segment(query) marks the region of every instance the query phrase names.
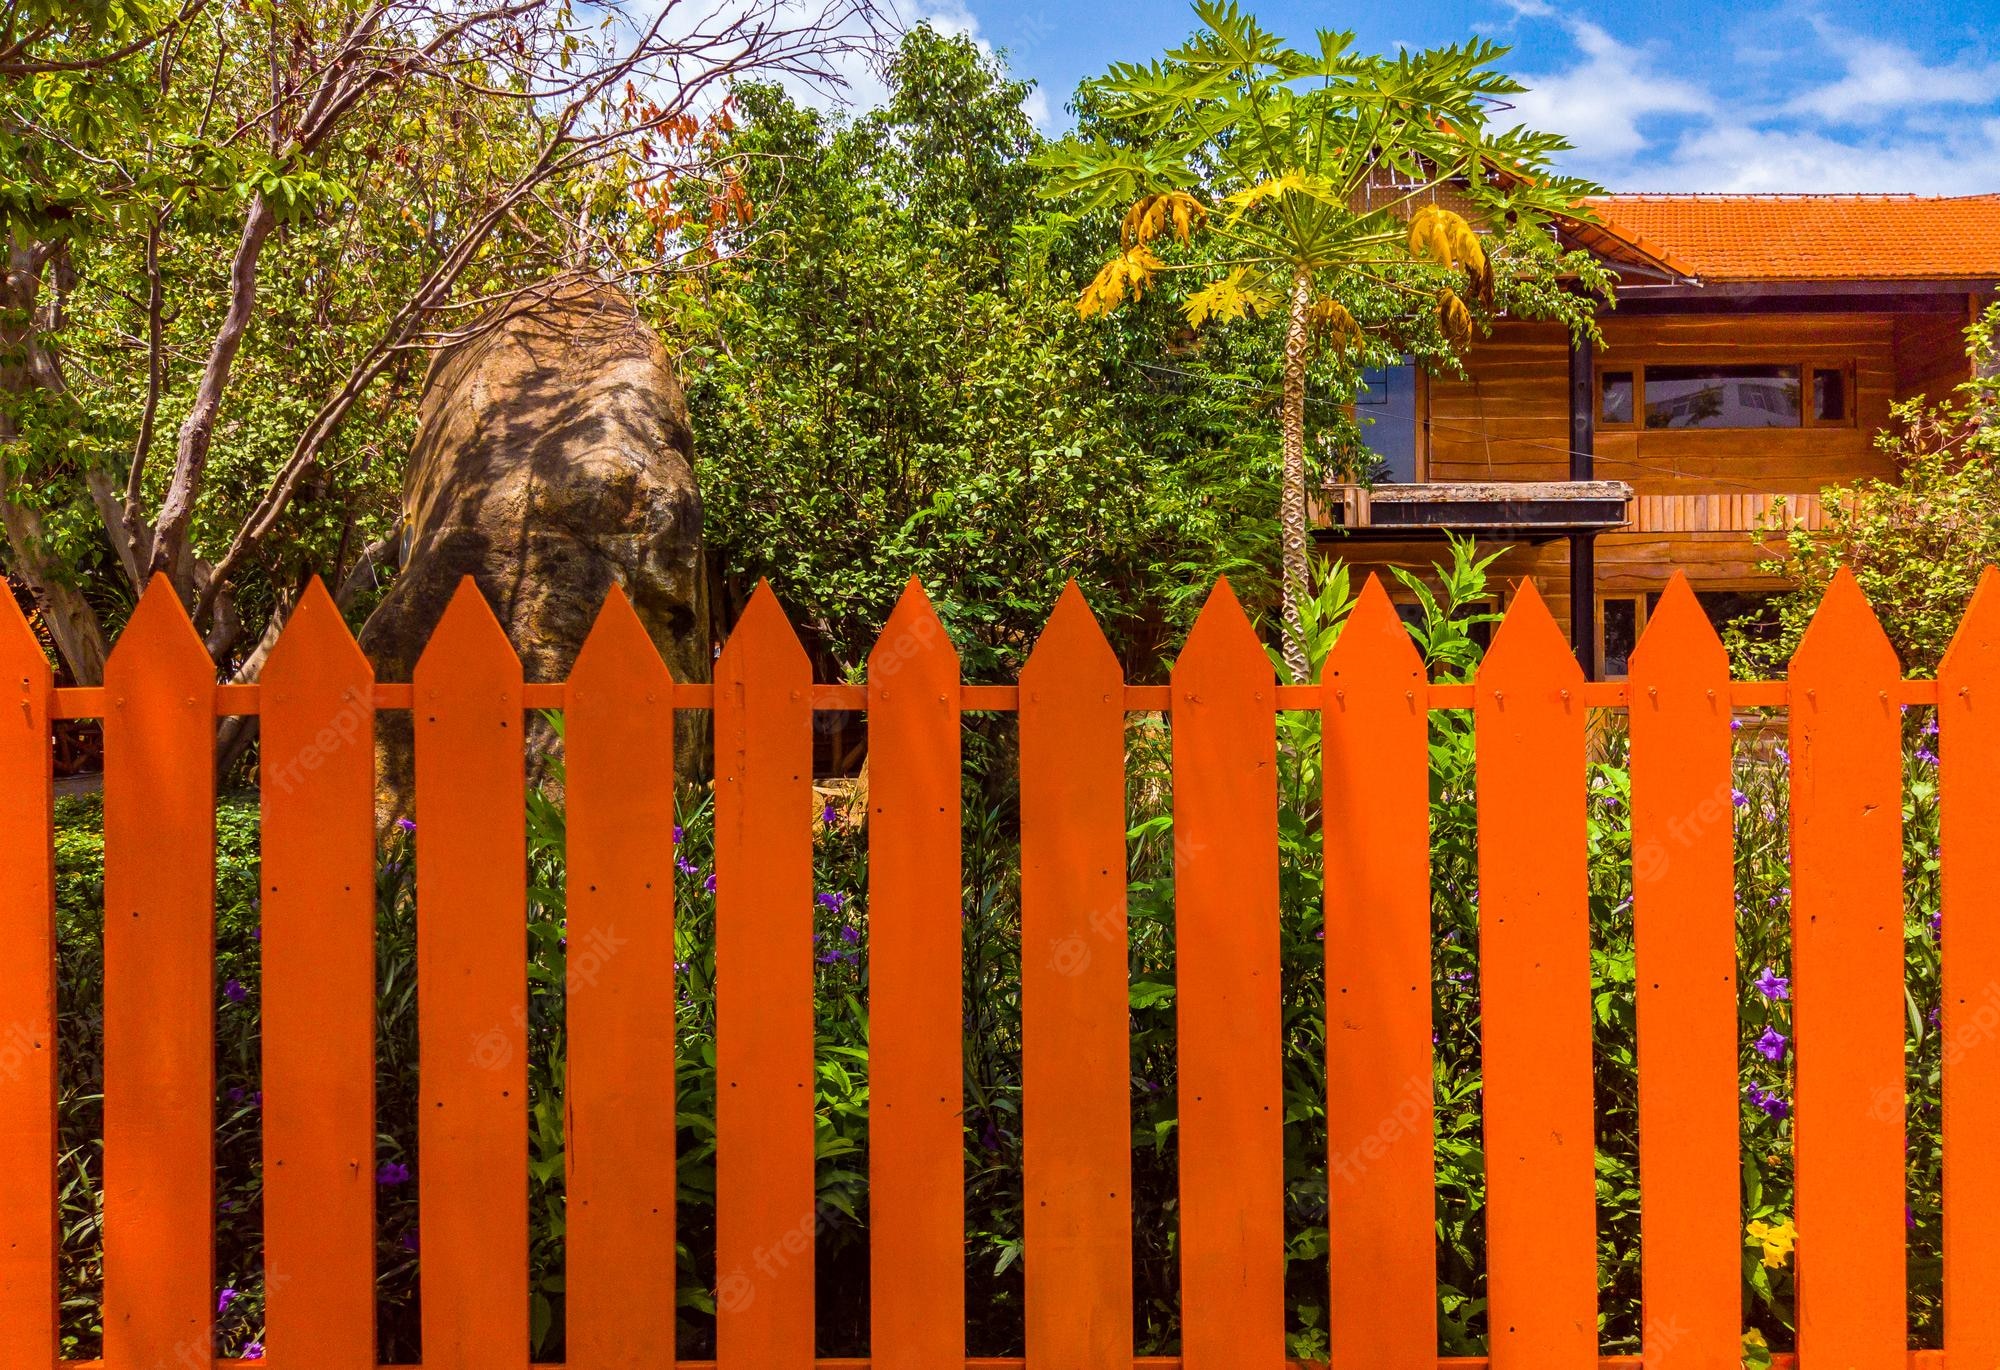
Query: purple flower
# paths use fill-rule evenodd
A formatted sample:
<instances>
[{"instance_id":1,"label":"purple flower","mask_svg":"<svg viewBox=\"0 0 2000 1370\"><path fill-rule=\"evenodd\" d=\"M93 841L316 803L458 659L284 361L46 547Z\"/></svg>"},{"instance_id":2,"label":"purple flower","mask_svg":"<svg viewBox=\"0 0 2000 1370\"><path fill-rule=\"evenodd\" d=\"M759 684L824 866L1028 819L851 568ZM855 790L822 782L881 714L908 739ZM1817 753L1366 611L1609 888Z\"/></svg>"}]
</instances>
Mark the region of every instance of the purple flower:
<instances>
[{"instance_id":1,"label":"purple flower","mask_svg":"<svg viewBox=\"0 0 2000 1370\"><path fill-rule=\"evenodd\" d=\"M717 883L715 874L711 874L706 877L703 885L704 891L712 895L716 890Z\"/></svg>"},{"instance_id":2,"label":"purple flower","mask_svg":"<svg viewBox=\"0 0 2000 1370\"><path fill-rule=\"evenodd\" d=\"M1939 761L1936 753L1926 746L1920 745L1915 749L1915 758L1921 763L1927 765L1935 765Z\"/></svg>"},{"instance_id":3,"label":"purple flower","mask_svg":"<svg viewBox=\"0 0 2000 1370\"><path fill-rule=\"evenodd\" d=\"M225 996L230 1002L240 1004L246 1001L249 993L239 980L232 978L225 983L224 990Z\"/></svg>"},{"instance_id":4,"label":"purple flower","mask_svg":"<svg viewBox=\"0 0 2000 1370\"><path fill-rule=\"evenodd\" d=\"M1777 1062L1783 1058L1787 1044L1787 1038L1773 1027L1768 1027L1755 1044L1755 1049L1770 1062Z\"/></svg>"},{"instance_id":5,"label":"purple flower","mask_svg":"<svg viewBox=\"0 0 2000 1370\"><path fill-rule=\"evenodd\" d=\"M251 934L254 941L261 942L262 934L261 926L253 929Z\"/></svg>"},{"instance_id":6,"label":"purple flower","mask_svg":"<svg viewBox=\"0 0 2000 1370\"><path fill-rule=\"evenodd\" d=\"M821 892L814 897L816 903L830 911L837 913L843 908L846 901L846 895L839 892Z\"/></svg>"},{"instance_id":7,"label":"purple flower","mask_svg":"<svg viewBox=\"0 0 2000 1370\"><path fill-rule=\"evenodd\" d=\"M685 875L694 875L699 873L699 867L684 855L676 855L676 867L679 872Z\"/></svg>"},{"instance_id":8,"label":"purple flower","mask_svg":"<svg viewBox=\"0 0 2000 1370\"><path fill-rule=\"evenodd\" d=\"M1750 801L1746 793L1739 789L1732 789L1731 796L1731 801L1734 807L1740 809L1748 807Z\"/></svg>"},{"instance_id":9,"label":"purple flower","mask_svg":"<svg viewBox=\"0 0 2000 1370\"><path fill-rule=\"evenodd\" d=\"M821 816L822 823L827 826L833 825L837 819L837 811L835 803L829 800L824 806Z\"/></svg>"},{"instance_id":10,"label":"purple flower","mask_svg":"<svg viewBox=\"0 0 2000 1370\"><path fill-rule=\"evenodd\" d=\"M1922 735L1929 737L1937 736L1939 732L1938 719L1934 715L1926 721L1922 730Z\"/></svg>"},{"instance_id":11,"label":"purple flower","mask_svg":"<svg viewBox=\"0 0 2000 1370\"><path fill-rule=\"evenodd\" d=\"M1743 725L1742 720L1738 718L1732 718L1730 724L1731 732L1740 731Z\"/></svg>"},{"instance_id":12,"label":"purple flower","mask_svg":"<svg viewBox=\"0 0 2000 1370\"><path fill-rule=\"evenodd\" d=\"M829 951L818 955L815 959L820 965L831 965L840 959L840 953L833 951Z\"/></svg>"},{"instance_id":13,"label":"purple flower","mask_svg":"<svg viewBox=\"0 0 2000 1370\"><path fill-rule=\"evenodd\" d=\"M262 1343L258 1341L253 1341L242 1347L241 1358L247 1360L257 1360L262 1359L265 1353L265 1349Z\"/></svg>"},{"instance_id":14,"label":"purple flower","mask_svg":"<svg viewBox=\"0 0 2000 1370\"><path fill-rule=\"evenodd\" d=\"M405 1231L400 1240L399 1244L404 1250L414 1253L419 1250L420 1241L417 1229L413 1227Z\"/></svg>"},{"instance_id":15,"label":"purple flower","mask_svg":"<svg viewBox=\"0 0 2000 1370\"><path fill-rule=\"evenodd\" d=\"M684 830L681 824L675 824L672 830L672 840L676 845L683 841L684 834Z\"/></svg>"},{"instance_id":16,"label":"purple flower","mask_svg":"<svg viewBox=\"0 0 2000 1370\"><path fill-rule=\"evenodd\" d=\"M1781 1120L1790 1114L1789 1103L1776 1091L1766 1090L1753 1081L1745 1090L1746 1096L1751 1104L1774 1120Z\"/></svg>"},{"instance_id":17,"label":"purple flower","mask_svg":"<svg viewBox=\"0 0 2000 1370\"><path fill-rule=\"evenodd\" d=\"M405 833L414 833L416 826L413 820L406 817L396 819L396 827Z\"/></svg>"},{"instance_id":18,"label":"purple flower","mask_svg":"<svg viewBox=\"0 0 2000 1370\"><path fill-rule=\"evenodd\" d=\"M216 1312L219 1314L225 1312L232 1303L240 1296L238 1292L232 1288L225 1287L219 1293Z\"/></svg>"},{"instance_id":19,"label":"purple flower","mask_svg":"<svg viewBox=\"0 0 2000 1370\"><path fill-rule=\"evenodd\" d=\"M841 928L839 934L842 940L850 945L857 944L860 940L860 933L858 928L849 926Z\"/></svg>"},{"instance_id":20,"label":"purple flower","mask_svg":"<svg viewBox=\"0 0 2000 1370\"><path fill-rule=\"evenodd\" d=\"M381 1164L378 1168L375 1180L379 1186L393 1186L402 1184L410 1178L408 1168L400 1162L388 1161Z\"/></svg>"},{"instance_id":21,"label":"purple flower","mask_svg":"<svg viewBox=\"0 0 2000 1370\"><path fill-rule=\"evenodd\" d=\"M1752 983L1768 1001L1785 1000L1789 998L1789 980L1776 974L1773 968L1767 966Z\"/></svg>"}]
</instances>

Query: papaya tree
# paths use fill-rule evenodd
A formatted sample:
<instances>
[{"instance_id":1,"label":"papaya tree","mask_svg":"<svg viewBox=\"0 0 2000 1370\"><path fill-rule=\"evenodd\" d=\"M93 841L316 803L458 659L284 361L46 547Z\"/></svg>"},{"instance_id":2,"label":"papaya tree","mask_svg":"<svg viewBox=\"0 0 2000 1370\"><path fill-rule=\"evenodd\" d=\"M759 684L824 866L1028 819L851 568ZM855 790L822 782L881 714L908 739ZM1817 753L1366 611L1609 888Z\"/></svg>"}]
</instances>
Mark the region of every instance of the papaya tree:
<instances>
[{"instance_id":1,"label":"papaya tree","mask_svg":"<svg viewBox=\"0 0 2000 1370\"><path fill-rule=\"evenodd\" d=\"M1498 125L1494 116L1522 86L1494 67L1507 49L1483 40L1386 57L1357 52L1350 33L1320 32L1314 52L1293 50L1229 0L1195 0L1201 28L1187 43L1148 65L1120 64L1084 88L1089 131L1049 147L1037 160L1050 175L1044 193L1081 202L1083 211L1124 208L1118 249L1076 302L1084 316L1107 313L1178 273L1191 278L1180 307L1193 327L1268 316L1282 326L1280 536L1285 661L1296 680L1308 672L1299 605L1307 584L1306 392L1308 367L1316 356L1357 359L1371 341L1400 341L1416 328L1429 329L1452 352L1469 345L1477 320L1501 311L1551 314L1587 334L1593 309L1584 292L1561 288L1563 280L1601 288L1604 279L1583 254L1558 252L1546 228L1557 216L1587 216L1578 203L1596 187L1554 172L1551 161L1569 145L1557 135Z\"/></svg>"}]
</instances>

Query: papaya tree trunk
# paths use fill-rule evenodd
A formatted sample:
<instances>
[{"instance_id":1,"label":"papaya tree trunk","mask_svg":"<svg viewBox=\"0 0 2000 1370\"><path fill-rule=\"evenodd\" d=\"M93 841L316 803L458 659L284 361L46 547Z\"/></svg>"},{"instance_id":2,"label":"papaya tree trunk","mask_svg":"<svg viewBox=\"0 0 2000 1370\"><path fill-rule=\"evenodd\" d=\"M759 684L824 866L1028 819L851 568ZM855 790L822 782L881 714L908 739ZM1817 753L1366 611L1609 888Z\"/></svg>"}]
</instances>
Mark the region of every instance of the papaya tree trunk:
<instances>
[{"instance_id":1,"label":"papaya tree trunk","mask_svg":"<svg viewBox=\"0 0 2000 1370\"><path fill-rule=\"evenodd\" d=\"M1283 656L1293 682L1308 682L1310 666L1301 604L1309 589L1306 516L1305 399L1311 274L1302 268L1294 274L1285 339L1281 414L1282 474L1280 509L1283 642Z\"/></svg>"}]
</instances>

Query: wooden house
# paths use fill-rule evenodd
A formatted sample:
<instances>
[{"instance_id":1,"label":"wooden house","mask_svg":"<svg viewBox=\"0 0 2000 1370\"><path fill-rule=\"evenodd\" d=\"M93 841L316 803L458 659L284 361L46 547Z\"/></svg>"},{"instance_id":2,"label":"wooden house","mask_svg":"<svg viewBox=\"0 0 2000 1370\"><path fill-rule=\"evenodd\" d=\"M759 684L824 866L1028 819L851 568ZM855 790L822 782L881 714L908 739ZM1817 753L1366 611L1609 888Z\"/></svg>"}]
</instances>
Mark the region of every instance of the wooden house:
<instances>
[{"instance_id":1,"label":"wooden house","mask_svg":"<svg viewBox=\"0 0 2000 1370\"><path fill-rule=\"evenodd\" d=\"M2000 287L2000 195L1941 198L1875 195L1609 195L1590 202L1595 219L1562 225L1565 244L1593 251L1617 273L1616 305L1601 312L1602 350L1576 349L1561 326L1503 319L1469 350L1462 379L1399 366L1372 375L1356 406L1381 465L1371 485L1327 489L1315 515L1323 554L1341 556L1359 573L1395 564L1423 573L1443 558L1445 531L1473 533L1485 548L1508 548L1493 568L1498 586L1532 580L1558 613L1593 676L1619 677L1651 605L1675 569L1684 570L1716 620L1749 614L1784 583L1766 570L1773 513L1819 527L1823 487L1895 473L1875 442L1897 400L1943 396L1968 374L1963 330Z\"/></svg>"}]
</instances>

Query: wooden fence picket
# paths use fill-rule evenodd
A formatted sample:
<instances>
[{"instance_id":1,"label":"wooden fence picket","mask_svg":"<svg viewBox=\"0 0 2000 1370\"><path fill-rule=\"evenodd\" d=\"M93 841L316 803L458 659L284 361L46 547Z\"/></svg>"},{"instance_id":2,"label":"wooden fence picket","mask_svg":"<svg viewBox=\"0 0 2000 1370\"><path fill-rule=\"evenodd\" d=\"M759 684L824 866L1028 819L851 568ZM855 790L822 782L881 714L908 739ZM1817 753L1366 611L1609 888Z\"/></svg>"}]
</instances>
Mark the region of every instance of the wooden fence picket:
<instances>
[{"instance_id":1,"label":"wooden fence picket","mask_svg":"<svg viewBox=\"0 0 2000 1370\"><path fill-rule=\"evenodd\" d=\"M460 584L414 670L419 1042L421 1052L418 1174L420 1214L422 1341L426 1370L518 1370L528 1359L527 1044L525 773L521 666L510 644L470 576Z\"/></svg>"},{"instance_id":2,"label":"wooden fence picket","mask_svg":"<svg viewBox=\"0 0 2000 1370\"><path fill-rule=\"evenodd\" d=\"M674 1363L677 1302L676 1196L674 731L673 680L630 602L614 585L574 665L567 686L565 735L567 1072L566 1077L566 1362L570 1370L670 1370Z\"/></svg>"},{"instance_id":3,"label":"wooden fence picket","mask_svg":"<svg viewBox=\"0 0 2000 1370\"><path fill-rule=\"evenodd\" d=\"M760 583L716 664L714 717L716 757L717 1363L721 1370L810 1370L815 1351L815 1082L813 972L813 859L810 826L812 739L810 664L768 583Z\"/></svg>"},{"instance_id":4,"label":"wooden fence picket","mask_svg":"<svg viewBox=\"0 0 2000 1370\"><path fill-rule=\"evenodd\" d=\"M2000 763L2000 573L1988 568L1939 671L1939 744L1942 880L1942 1080L1945 1353L1951 1366L2000 1365L2000 1229L1993 1219L2000 1210L2000 921L1992 913L1993 892L2000 887L2000 792L1993 780Z\"/></svg>"},{"instance_id":5,"label":"wooden fence picket","mask_svg":"<svg viewBox=\"0 0 2000 1370\"><path fill-rule=\"evenodd\" d=\"M262 991L266 1348L273 1370L372 1370L375 1363L375 909L373 672L321 582L313 579L261 672Z\"/></svg>"},{"instance_id":6,"label":"wooden fence picket","mask_svg":"<svg viewBox=\"0 0 2000 1370\"><path fill-rule=\"evenodd\" d=\"M1476 678L1475 703L1484 1126L1487 1178L1489 1326L1492 1370L1587 1370L1597 1362L1597 1307L1591 978L1586 866L1585 711L1580 667L1531 581L1522 585Z\"/></svg>"},{"instance_id":7,"label":"wooden fence picket","mask_svg":"<svg viewBox=\"0 0 2000 1370\"><path fill-rule=\"evenodd\" d=\"M1028 1370L1129 1370L1132 1360L1132 1236L1124 778L1124 688L1120 666L1074 582L1062 594L1020 677L1021 967L1026 1354Z\"/></svg>"},{"instance_id":8,"label":"wooden fence picket","mask_svg":"<svg viewBox=\"0 0 2000 1370\"><path fill-rule=\"evenodd\" d=\"M1329 1325L1332 1370L1432 1370L1437 1348L1433 1055L1427 686L1422 660L1380 581L1371 575L1327 660L1321 680L1330 1288Z\"/></svg>"},{"instance_id":9,"label":"wooden fence picket","mask_svg":"<svg viewBox=\"0 0 2000 1370\"><path fill-rule=\"evenodd\" d=\"M1281 1039L1275 675L1254 630L1225 580L1214 588L1171 672L1173 785L1183 1363L1188 1370L1276 1370L1285 1363L1283 1079Z\"/></svg>"},{"instance_id":10,"label":"wooden fence picket","mask_svg":"<svg viewBox=\"0 0 2000 1370\"><path fill-rule=\"evenodd\" d=\"M1727 653L1683 575L1675 573L1631 658L1630 748L1642 1234L1643 1344L1649 1370L1733 1370L1741 1364L1741 1230L1731 714Z\"/></svg>"},{"instance_id":11,"label":"wooden fence picket","mask_svg":"<svg viewBox=\"0 0 2000 1370\"><path fill-rule=\"evenodd\" d=\"M59 1244L56 1183L57 1128L56 943L54 908L52 759L49 714L52 673L36 638L10 594L0 600L0 803L0 999L7 1023L0 1044L0 1171L9 1177L0 1192L0 1301L0 1370L54 1370L60 1353L57 1295Z\"/></svg>"},{"instance_id":12,"label":"wooden fence picket","mask_svg":"<svg viewBox=\"0 0 2000 1370\"><path fill-rule=\"evenodd\" d=\"M116 1370L177 1364L189 1346L206 1356L213 1329L214 943L214 666L165 576L156 575L139 602L106 667L103 1172L104 1360Z\"/></svg>"},{"instance_id":13,"label":"wooden fence picket","mask_svg":"<svg viewBox=\"0 0 2000 1370\"><path fill-rule=\"evenodd\" d=\"M1799 1351L1806 1366L1837 1364L1849 1370L1889 1370L1905 1363L1904 950L1903 942L1900 717L1892 694L1900 675L1895 653L1850 573L1837 573L1790 665L1792 911L1796 1102L1794 1126Z\"/></svg>"},{"instance_id":14,"label":"wooden fence picket","mask_svg":"<svg viewBox=\"0 0 2000 1370\"><path fill-rule=\"evenodd\" d=\"M926 1370L963 1361L965 1337L965 1253L963 1104L960 665L954 649L920 585L912 578L869 657L869 901L871 1364L878 1370Z\"/></svg>"}]
</instances>

